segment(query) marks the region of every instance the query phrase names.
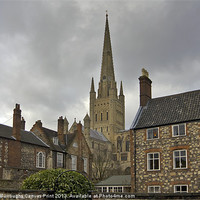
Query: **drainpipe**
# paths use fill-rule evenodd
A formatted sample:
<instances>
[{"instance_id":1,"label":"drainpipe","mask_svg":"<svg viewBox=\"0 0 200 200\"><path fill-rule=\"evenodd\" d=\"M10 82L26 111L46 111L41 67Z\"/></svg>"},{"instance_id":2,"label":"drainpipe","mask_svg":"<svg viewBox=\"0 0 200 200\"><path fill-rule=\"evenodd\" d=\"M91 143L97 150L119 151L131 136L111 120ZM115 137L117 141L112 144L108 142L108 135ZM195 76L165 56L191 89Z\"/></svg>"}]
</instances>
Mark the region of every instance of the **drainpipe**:
<instances>
[{"instance_id":1,"label":"drainpipe","mask_svg":"<svg viewBox=\"0 0 200 200\"><path fill-rule=\"evenodd\" d=\"M134 176L135 190L135 194L137 192L137 188L136 183L137 185L136 178L136 130L133 130L134 138Z\"/></svg>"}]
</instances>

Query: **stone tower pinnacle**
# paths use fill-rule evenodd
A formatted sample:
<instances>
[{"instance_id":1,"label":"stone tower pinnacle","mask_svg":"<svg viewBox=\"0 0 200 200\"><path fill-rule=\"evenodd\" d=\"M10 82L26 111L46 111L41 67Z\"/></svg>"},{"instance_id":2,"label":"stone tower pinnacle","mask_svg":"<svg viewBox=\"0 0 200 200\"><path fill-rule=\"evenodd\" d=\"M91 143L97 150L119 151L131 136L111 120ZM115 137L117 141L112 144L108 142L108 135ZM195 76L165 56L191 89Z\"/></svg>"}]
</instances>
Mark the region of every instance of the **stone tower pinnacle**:
<instances>
[{"instance_id":1,"label":"stone tower pinnacle","mask_svg":"<svg viewBox=\"0 0 200 200\"><path fill-rule=\"evenodd\" d=\"M92 77L91 88L90 92L95 92L94 85L94 79Z\"/></svg>"},{"instance_id":2,"label":"stone tower pinnacle","mask_svg":"<svg viewBox=\"0 0 200 200\"><path fill-rule=\"evenodd\" d=\"M122 82L121 80L120 91L120 96L124 95L123 94L123 87Z\"/></svg>"}]
</instances>

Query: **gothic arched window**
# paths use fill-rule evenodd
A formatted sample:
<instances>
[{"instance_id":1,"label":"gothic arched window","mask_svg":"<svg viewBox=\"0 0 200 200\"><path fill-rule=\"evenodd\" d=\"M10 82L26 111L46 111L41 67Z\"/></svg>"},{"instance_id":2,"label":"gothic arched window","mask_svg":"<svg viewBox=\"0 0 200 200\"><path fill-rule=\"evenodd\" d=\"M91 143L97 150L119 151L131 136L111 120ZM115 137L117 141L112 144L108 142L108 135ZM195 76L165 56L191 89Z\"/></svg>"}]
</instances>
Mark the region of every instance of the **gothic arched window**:
<instances>
[{"instance_id":1,"label":"gothic arched window","mask_svg":"<svg viewBox=\"0 0 200 200\"><path fill-rule=\"evenodd\" d=\"M126 139L126 151L129 152L130 150L130 136L127 136Z\"/></svg>"},{"instance_id":2,"label":"gothic arched window","mask_svg":"<svg viewBox=\"0 0 200 200\"><path fill-rule=\"evenodd\" d=\"M117 150L121 152L122 152L122 140L120 136L118 136L117 141Z\"/></svg>"},{"instance_id":3,"label":"gothic arched window","mask_svg":"<svg viewBox=\"0 0 200 200\"><path fill-rule=\"evenodd\" d=\"M41 152L38 152L36 158L36 167L39 168L45 168L45 153Z\"/></svg>"}]
</instances>

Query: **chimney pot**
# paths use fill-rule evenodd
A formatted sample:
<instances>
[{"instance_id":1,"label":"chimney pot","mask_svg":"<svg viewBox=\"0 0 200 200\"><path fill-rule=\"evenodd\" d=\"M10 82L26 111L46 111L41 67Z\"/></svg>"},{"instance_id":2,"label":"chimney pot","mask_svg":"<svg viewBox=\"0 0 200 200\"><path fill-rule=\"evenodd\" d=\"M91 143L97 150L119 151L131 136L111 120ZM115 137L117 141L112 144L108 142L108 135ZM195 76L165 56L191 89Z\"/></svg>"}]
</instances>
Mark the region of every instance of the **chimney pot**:
<instances>
[{"instance_id":1,"label":"chimney pot","mask_svg":"<svg viewBox=\"0 0 200 200\"><path fill-rule=\"evenodd\" d=\"M21 123L21 129L24 130L25 130L25 124L26 122L22 116Z\"/></svg>"}]
</instances>

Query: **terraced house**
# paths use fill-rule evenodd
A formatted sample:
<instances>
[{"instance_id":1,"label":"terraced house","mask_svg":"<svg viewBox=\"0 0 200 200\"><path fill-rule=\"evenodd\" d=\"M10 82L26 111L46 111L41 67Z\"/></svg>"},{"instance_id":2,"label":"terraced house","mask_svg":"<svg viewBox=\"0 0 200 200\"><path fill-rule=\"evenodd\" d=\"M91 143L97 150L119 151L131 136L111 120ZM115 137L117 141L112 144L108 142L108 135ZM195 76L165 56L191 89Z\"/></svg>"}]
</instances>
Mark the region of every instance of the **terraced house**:
<instances>
[{"instance_id":1,"label":"terraced house","mask_svg":"<svg viewBox=\"0 0 200 200\"><path fill-rule=\"evenodd\" d=\"M82 130L82 123L75 124L76 128L71 134L68 130L68 123L67 119L61 116L58 120L58 124L57 131L52 130L47 128L43 126L40 120L36 121L31 130L32 132L48 144L50 152L47 159L48 168L63 168L69 170L75 170L86 174L90 179L92 173L91 169L92 155L83 133Z\"/></svg>"},{"instance_id":2,"label":"terraced house","mask_svg":"<svg viewBox=\"0 0 200 200\"><path fill-rule=\"evenodd\" d=\"M131 164L132 186L132 191L138 193L196 193L200 192L200 111L200 90L187 92L164 97L154 98L151 97L151 85L152 81L149 79L147 71L143 70L143 75L139 78L140 82L140 107L131 127L132 131L131 138Z\"/></svg>"},{"instance_id":3,"label":"terraced house","mask_svg":"<svg viewBox=\"0 0 200 200\"><path fill-rule=\"evenodd\" d=\"M73 133L69 133L67 120L62 117L59 117L58 122L58 130L56 131L46 128L41 124L43 123L39 120L35 123L30 131L25 131L25 120L22 118L21 113L20 105L17 103L13 113L13 127L0 124L0 188L15 189L20 188L20 185L26 177L41 170L55 168L63 168L67 170L75 170L80 172L91 178L92 172L91 166L92 162L92 155L83 133L81 123L76 124L77 128Z\"/></svg>"},{"instance_id":4,"label":"terraced house","mask_svg":"<svg viewBox=\"0 0 200 200\"><path fill-rule=\"evenodd\" d=\"M32 132L30 131L25 131L25 120L21 116L21 112L20 105L17 103L13 113L13 127L7 126L0 123L0 188L18 188L20 183L23 179L31 174L36 172L42 169L47 169L47 158L50 152L49 150L49 146Z\"/></svg>"}]
</instances>

